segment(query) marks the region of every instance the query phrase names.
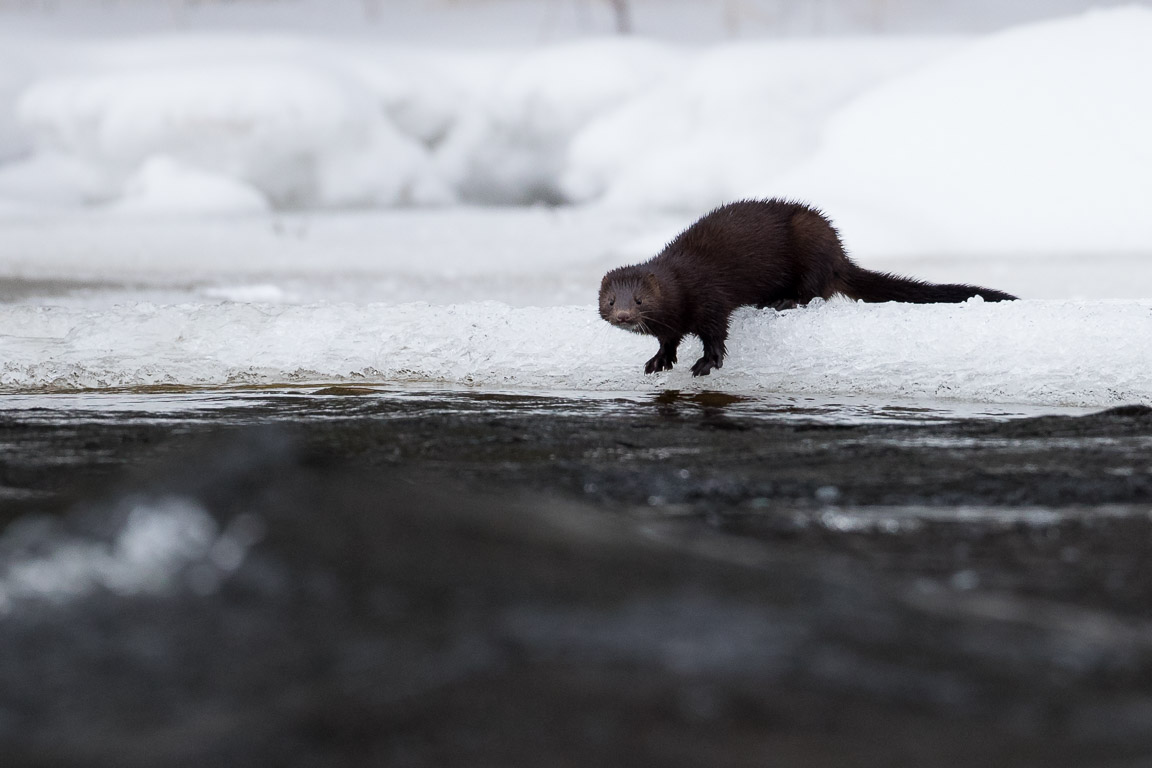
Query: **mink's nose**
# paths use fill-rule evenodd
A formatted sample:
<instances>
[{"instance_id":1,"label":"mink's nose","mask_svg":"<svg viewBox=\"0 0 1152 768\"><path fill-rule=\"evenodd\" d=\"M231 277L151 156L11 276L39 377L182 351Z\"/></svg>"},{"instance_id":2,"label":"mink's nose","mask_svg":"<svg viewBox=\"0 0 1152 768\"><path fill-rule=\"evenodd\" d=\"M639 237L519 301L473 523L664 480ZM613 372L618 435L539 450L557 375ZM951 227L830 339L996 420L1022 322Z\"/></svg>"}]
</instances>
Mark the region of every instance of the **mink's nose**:
<instances>
[{"instance_id":1,"label":"mink's nose","mask_svg":"<svg viewBox=\"0 0 1152 768\"><path fill-rule=\"evenodd\" d=\"M633 323L637 320L634 311L628 310L617 310L613 316L614 322L618 324L628 324Z\"/></svg>"}]
</instances>

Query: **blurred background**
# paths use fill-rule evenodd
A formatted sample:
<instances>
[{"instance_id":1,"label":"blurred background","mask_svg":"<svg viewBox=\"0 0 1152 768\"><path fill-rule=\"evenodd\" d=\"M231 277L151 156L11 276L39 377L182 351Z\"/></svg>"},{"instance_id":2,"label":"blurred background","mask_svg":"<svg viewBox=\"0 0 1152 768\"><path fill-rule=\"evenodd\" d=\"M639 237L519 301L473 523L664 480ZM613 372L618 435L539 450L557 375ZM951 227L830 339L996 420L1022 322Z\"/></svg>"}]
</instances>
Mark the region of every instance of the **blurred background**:
<instances>
[{"instance_id":1,"label":"blurred background","mask_svg":"<svg viewBox=\"0 0 1152 768\"><path fill-rule=\"evenodd\" d=\"M482 43L546 40L593 34L628 33L678 40L715 40L743 35L773 37L873 33L982 33L1025 22L1074 13L1093 7L1124 5L1123 0L886 0L337 0L331 3L320 0L2 0L0 7L26 26L43 25L58 31L65 29L93 31L91 24L98 19L104 30L128 31L161 28L241 28L352 32L405 39L427 35L429 39Z\"/></svg>"},{"instance_id":2,"label":"blurred background","mask_svg":"<svg viewBox=\"0 0 1152 768\"><path fill-rule=\"evenodd\" d=\"M85 208L124 212L239 212L453 205L606 204L695 212L732 197L780 194L810 198L864 226L882 249L1144 248L1149 242L1149 115L1138 95L1148 83L1152 11L1141 5L1091 12L1110 3L1071 0L984 2L888 0L241 0L0 0L0 211Z\"/></svg>"}]
</instances>

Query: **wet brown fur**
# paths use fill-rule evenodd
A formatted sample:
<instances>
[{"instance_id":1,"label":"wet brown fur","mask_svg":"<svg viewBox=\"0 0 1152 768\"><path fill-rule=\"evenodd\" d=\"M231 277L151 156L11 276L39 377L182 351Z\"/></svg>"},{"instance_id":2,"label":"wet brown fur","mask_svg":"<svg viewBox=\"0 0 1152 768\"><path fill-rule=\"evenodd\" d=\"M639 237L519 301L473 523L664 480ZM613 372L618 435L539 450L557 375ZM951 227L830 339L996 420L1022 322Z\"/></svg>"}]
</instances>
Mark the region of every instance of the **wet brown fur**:
<instances>
[{"instance_id":1,"label":"wet brown fur","mask_svg":"<svg viewBox=\"0 0 1152 768\"><path fill-rule=\"evenodd\" d=\"M747 305L785 309L839 293L864 302L959 303L977 295L990 302L1017 298L999 291L968 285L930 283L860 268L846 255L836 229L819 211L800 203L774 199L765 201L741 201L719 207L692 224L649 261L612 270L604 276L600 290L600 316L621 328L655 336L661 344L658 353L644 365L646 374L673 368L678 345L686 334L697 335L703 343L704 354L693 366L693 375L706 375L722 366L730 315L738 307Z\"/></svg>"}]
</instances>

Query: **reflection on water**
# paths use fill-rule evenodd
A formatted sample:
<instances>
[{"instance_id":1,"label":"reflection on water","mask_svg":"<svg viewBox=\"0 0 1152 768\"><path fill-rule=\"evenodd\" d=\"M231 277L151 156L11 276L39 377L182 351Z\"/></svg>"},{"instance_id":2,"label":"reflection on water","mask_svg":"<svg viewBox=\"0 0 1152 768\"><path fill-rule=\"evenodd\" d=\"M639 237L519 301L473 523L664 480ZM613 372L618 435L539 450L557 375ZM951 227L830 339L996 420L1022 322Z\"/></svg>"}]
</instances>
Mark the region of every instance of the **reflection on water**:
<instances>
[{"instance_id":1,"label":"reflection on water","mask_svg":"<svg viewBox=\"0 0 1152 768\"><path fill-rule=\"evenodd\" d=\"M1007 419L1045 415L1081 415L1098 409L970 403L951 401L894 401L890 399L776 395L750 396L724 392L666 390L657 394L630 392L567 392L499 391L428 387L411 388L336 385L289 388L202 388L154 387L98 392L0 395L0 413L8 412L19 419L65 421L72 415L87 421L103 417L152 421L173 418L245 423L255 418L272 420L367 415L387 416L401 405L431 413L506 411L565 414L623 414L646 412L655 405L663 413L686 415L692 413L759 419L813 421L839 424L936 422L972 418Z\"/></svg>"}]
</instances>

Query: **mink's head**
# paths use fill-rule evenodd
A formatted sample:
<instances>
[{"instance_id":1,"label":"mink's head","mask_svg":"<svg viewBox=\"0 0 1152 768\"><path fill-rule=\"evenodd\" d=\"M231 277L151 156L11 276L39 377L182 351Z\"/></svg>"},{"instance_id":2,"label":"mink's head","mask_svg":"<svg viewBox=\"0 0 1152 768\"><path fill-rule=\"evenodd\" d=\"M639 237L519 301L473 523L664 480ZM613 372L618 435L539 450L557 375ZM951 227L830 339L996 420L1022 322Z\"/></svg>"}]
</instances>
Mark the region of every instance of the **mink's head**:
<instances>
[{"instance_id":1,"label":"mink's head","mask_svg":"<svg viewBox=\"0 0 1152 768\"><path fill-rule=\"evenodd\" d=\"M655 313L659 310L662 295L660 282L653 272L635 267L624 267L609 271L602 280L599 297L599 311L602 318L614 326L638 333L652 333L651 322Z\"/></svg>"}]
</instances>

